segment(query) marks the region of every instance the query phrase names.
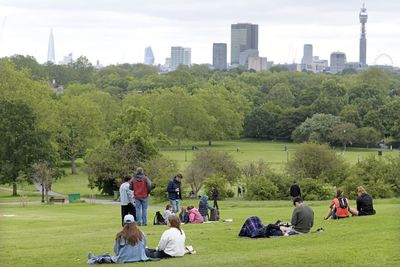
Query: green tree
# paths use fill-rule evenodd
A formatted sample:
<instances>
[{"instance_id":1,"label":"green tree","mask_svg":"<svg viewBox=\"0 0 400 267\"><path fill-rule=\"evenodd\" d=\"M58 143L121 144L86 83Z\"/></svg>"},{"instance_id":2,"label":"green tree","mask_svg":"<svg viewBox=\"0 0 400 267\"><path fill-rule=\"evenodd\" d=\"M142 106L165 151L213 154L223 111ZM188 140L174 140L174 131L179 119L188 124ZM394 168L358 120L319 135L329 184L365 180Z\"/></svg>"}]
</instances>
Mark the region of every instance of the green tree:
<instances>
[{"instance_id":1,"label":"green tree","mask_svg":"<svg viewBox=\"0 0 400 267\"><path fill-rule=\"evenodd\" d=\"M371 127L363 127L358 129L357 128L356 140L358 141L355 141L359 144L367 146L368 149L370 147L368 146L373 146L377 144L381 138L381 136L380 134L375 128Z\"/></svg>"},{"instance_id":2,"label":"green tree","mask_svg":"<svg viewBox=\"0 0 400 267\"><path fill-rule=\"evenodd\" d=\"M292 93L289 86L287 84L283 83L279 83L274 85L268 93L267 97L267 101L268 100L281 107L290 107L294 104L295 98Z\"/></svg>"},{"instance_id":3,"label":"green tree","mask_svg":"<svg viewBox=\"0 0 400 267\"><path fill-rule=\"evenodd\" d=\"M73 96L63 95L60 100L59 115L59 126L57 134L57 139L62 157L71 161L71 174L77 174L76 159L83 156L88 148L94 147L97 142L99 141L102 136L102 132L100 126L104 124L102 115L97 105L79 96Z\"/></svg>"},{"instance_id":4,"label":"green tree","mask_svg":"<svg viewBox=\"0 0 400 267\"><path fill-rule=\"evenodd\" d=\"M303 144L299 146L293 156L288 163L287 168L288 173L293 177L302 179L305 178L311 178L316 179L336 185L340 185L348 175L348 167L342 158L341 158L332 150L327 145L311 144Z\"/></svg>"},{"instance_id":5,"label":"green tree","mask_svg":"<svg viewBox=\"0 0 400 267\"><path fill-rule=\"evenodd\" d=\"M357 136L357 127L352 123L341 123L334 126L330 135L330 138L332 142L337 142L343 145L343 147L344 151L345 151L348 144L352 145L355 140L356 140Z\"/></svg>"},{"instance_id":6,"label":"green tree","mask_svg":"<svg viewBox=\"0 0 400 267\"><path fill-rule=\"evenodd\" d=\"M3 183L9 183L13 185L13 195L17 196L17 179L21 172L27 174L31 172L31 165L38 160L51 160L54 151L49 139L49 134L37 128L36 118L31 108L26 104L20 101L11 101L0 99L0 134L2 137L0 140L0 181Z\"/></svg>"}]
</instances>

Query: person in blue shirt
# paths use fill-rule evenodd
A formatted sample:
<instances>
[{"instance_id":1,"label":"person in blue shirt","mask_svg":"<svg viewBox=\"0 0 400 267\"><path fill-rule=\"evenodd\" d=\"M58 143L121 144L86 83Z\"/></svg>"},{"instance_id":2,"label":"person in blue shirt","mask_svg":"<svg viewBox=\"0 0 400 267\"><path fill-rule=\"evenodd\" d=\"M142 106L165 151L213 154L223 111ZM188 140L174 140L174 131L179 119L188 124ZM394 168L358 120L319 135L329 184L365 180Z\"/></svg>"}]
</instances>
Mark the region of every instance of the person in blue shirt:
<instances>
[{"instance_id":1,"label":"person in blue shirt","mask_svg":"<svg viewBox=\"0 0 400 267\"><path fill-rule=\"evenodd\" d=\"M126 263L142 261L147 261L150 259L145 255L146 244L146 240L144 235L138 227L134 219L133 215L129 214L124 217L124 226L122 230L116 236L114 244L114 250L115 256L111 256L110 254L106 253L98 256L94 256L92 252L89 252L88 257L88 264L109 263Z\"/></svg>"},{"instance_id":2,"label":"person in blue shirt","mask_svg":"<svg viewBox=\"0 0 400 267\"><path fill-rule=\"evenodd\" d=\"M167 187L168 197L169 201L173 208L173 212L177 214L180 210L180 200L182 199L181 190L181 181L183 177L182 174L178 173L177 175L173 177L171 181L170 180Z\"/></svg>"}]
</instances>

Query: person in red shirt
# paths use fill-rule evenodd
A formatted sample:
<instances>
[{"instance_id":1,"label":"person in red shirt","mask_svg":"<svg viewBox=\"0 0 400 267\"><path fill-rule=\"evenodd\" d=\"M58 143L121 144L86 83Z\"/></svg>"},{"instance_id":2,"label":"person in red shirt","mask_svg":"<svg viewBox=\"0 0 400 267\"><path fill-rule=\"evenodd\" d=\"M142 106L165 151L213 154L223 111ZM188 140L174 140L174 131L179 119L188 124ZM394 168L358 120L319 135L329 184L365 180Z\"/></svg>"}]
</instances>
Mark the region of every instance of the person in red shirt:
<instances>
[{"instance_id":1,"label":"person in red shirt","mask_svg":"<svg viewBox=\"0 0 400 267\"><path fill-rule=\"evenodd\" d=\"M325 220L330 219L328 218L332 217L332 219L336 219L345 218L349 216L349 212L354 215L352 210L350 208L349 202L347 198L345 198L343 194L343 190L337 188L336 192L336 196L331 202L329 208L328 213L324 219Z\"/></svg>"}]
</instances>

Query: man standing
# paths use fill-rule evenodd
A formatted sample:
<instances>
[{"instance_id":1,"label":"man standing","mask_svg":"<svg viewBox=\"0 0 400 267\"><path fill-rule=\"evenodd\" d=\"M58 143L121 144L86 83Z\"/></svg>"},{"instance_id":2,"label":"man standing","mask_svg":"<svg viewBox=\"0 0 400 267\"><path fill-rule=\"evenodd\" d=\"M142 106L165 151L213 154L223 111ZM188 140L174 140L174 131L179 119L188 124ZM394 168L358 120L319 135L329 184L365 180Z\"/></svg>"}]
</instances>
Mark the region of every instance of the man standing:
<instances>
[{"instance_id":1,"label":"man standing","mask_svg":"<svg viewBox=\"0 0 400 267\"><path fill-rule=\"evenodd\" d=\"M217 200L218 201L219 194L218 189L214 186L212 186L212 190L211 194L212 192L213 202L214 200L213 204L213 208L219 209L218 204Z\"/></svg>"},{"instance_id":2,"label":"man standing","mask_svg":"<svg viewBox=\"0 0 400 267\"><path fill-rule=\"evenodd\" d=\"M180 200L182 199L181 194L181 179L183 178L182 174L178 173L177 175L173 177L171 181L170 180L167 187L168 197L169 201L173 208L173 212L177 214L180 210Z\"/></svg>"},{"instance_id":3,"label":"man standing","mask_svg":"<svg viewBox=\"0 0 400 267\"><path fill-rule=\"evenodd\" d=\"M123 178L123 182L120 187L119 189L120 197L121 213L122 221L122 226L124 226L124 219L125 215L130 214L136 217L136 213L133 195L134 194L129 185L132 176L126 175Z\"/></svg>"},{"instance_id":4,"label":"man standing","mask_svg":"<svg viewBox=\"0 0 400 267\"><path fill-rule=\"evenodd\" d=\"M148 177L144 175L142 167L138 167L136 171L136 175L132 179L132 187L134 192L134 196L136 205L137 224L147 226L147 217L148 197L150 190L151 192L152 185L151 181Z\"/></svg>"},{"instance_id":5,"label":"man standing","mask_svg":"<svg viewBox=\"0 0 400 267\"><path fill-rule=\"evenodd\" d=\"M297 184L295 180L294 179L293 183L290 188L290 197L291 195L294 200L297 197L301 197L301 192L300 188Z\"/></svg>"},{"instance_id":6,"label":"man standing","mask_svg":"<svg viewBox=\"0 0 400 267\"><path fill-rule=\"evenodd\" d=\"M311 228L313 227L314 219L314 213L313 209L308 206L304 205L303 201L301 197L297 197L293 200L293 204L296 208L293 210L291 222L294 231L292 231L288 234L290 235L302 233L309 233Z\"/></svg>"}]
</instances>

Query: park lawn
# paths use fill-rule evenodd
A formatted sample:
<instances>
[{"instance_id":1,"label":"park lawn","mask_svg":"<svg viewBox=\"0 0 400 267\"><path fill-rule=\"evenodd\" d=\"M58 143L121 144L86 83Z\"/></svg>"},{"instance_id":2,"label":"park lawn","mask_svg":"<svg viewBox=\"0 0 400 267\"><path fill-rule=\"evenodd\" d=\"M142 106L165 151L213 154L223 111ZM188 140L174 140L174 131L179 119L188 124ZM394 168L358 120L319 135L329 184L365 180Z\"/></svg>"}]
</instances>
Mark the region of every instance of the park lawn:
<instances>
[{"instance_id":1,"label":"park lawn","mask_svg":"<svg viewBox=\"0 0 400 267\"><path fill-rule=\"evenodd\" d=\"M174 259L163 260L159 262L133 263L129 266L247 266L400 266L399 218L400 199L375 200L377 215L373 216L351 218L337 221L332 220L326 221L322 220L327 210L328 201L318 201L306 203L313 207L315 214L315 223L314 230L319 227L324 227L326 231L322 233L267 239L257 239L239 238L237 235L245 219L253 215L259 216L266 225L279 219L287 222L290 218L292 210L290 201L220 201L221 217L234 219L231 223L220 222L198 225L182 225L186 235L186 244L191 245L197 250L197 254ZM92 251L96 254L112 251L113 242L116 232L120 230L120 209L118 205L62 204L53 205L0 206L0 223L1 233L0 252L1 266L86 266L87 252ZM141 228L146 234L149 247L155 247L162 233L167 227L150 225ZM151 221L155 211L154 207L149 209L149 221ZM184 205L192 204L185 200Z\"/></svg>"},{"instance_id":2,"label":"park lawn","mask_svg":"<svg viewBox=\"0 0 400 267\"><path fill-rule=\"evenodd\" d=\"M0 203L3 202L17 202L24 203L22 202L40 201L41 199L41 195L37 193L33 192L25 191L23 193L19 191L19 195L17 196L12 196L12 192L13 191L0 189Z\"/></svg>"}]
</instances>

